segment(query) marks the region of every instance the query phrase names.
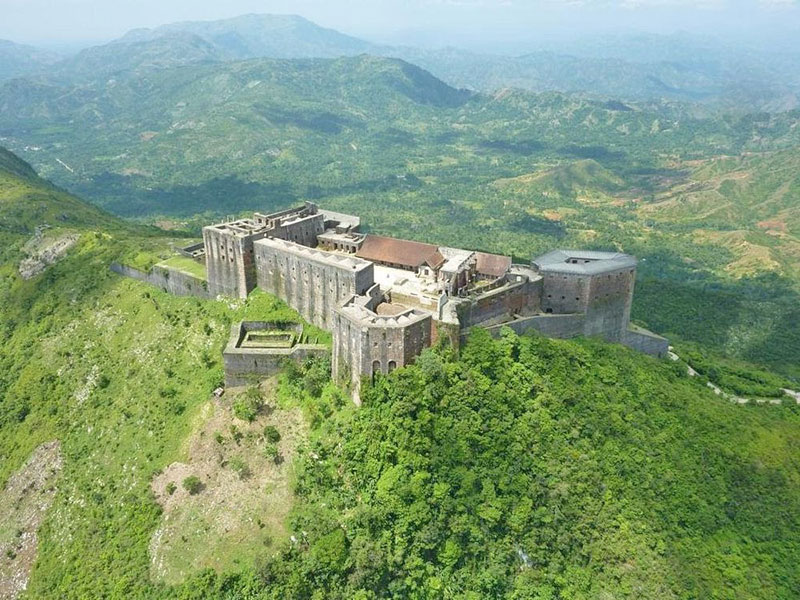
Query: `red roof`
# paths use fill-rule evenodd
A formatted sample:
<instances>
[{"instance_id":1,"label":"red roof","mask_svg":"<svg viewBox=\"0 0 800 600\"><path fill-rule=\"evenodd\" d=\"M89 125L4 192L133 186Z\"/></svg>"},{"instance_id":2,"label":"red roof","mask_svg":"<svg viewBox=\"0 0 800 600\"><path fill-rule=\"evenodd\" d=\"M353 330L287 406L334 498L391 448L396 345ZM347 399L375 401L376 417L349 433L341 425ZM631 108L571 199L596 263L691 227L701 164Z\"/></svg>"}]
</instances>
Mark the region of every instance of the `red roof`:
<instances>
[{"instance_id":1,"label":"red roof","mask_svg":"<svg viewBox=\"0 0 800 600\"><path fill-rule=\"evenodd\" d=\"M395 264L415 269L425 264L437 269L444 261L436 246L424 243L380 236L369 234L365 238L360 248L356 253L357 257L374 262Z\"/></svg>"},{"instance_id":2,"label":"red roof","mask_svg":"<svg viewBox=\"0 0 800 600\"><path fill-rule=\"evenodd\" d=\"M476 255L477 260L476 269L479 274L497 278L503 276L508 270L512 263L512 259L506 256L477 252Z\"/></svg>"}]
</instances>

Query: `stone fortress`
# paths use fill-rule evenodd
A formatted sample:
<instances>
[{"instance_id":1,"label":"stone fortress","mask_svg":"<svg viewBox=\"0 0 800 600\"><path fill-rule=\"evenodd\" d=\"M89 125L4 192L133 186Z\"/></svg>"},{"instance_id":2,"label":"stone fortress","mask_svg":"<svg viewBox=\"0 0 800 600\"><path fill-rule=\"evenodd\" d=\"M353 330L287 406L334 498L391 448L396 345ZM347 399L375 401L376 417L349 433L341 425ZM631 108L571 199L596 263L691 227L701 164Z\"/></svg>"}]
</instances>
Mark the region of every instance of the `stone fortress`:
<instances>
[{"instance_id":1,"label":"stone fortress","mask_svg":"<svg viewBox=\"0 0 800 600\"><path fill-rule=\"evenodd\" d=\"M427 347L443 336L457 348L471 327L482 326L495 334L505 325L520 333L533 329L551 337L599 336L655 356L667 356L668 340L629 324L637 262L633 256L611 252L556 250L533 260L530 265L513 264L510 257L360 233L360 218L321 209L311 202L302 207L209 226L203 229L203 249L192 247L192 257L206 262L209 296L245 297L257 287L284 300L310 322L333 333L333 377L349 385L357 402L361 377L388 373L411 362Z\"/></svg>"}]
</instances>

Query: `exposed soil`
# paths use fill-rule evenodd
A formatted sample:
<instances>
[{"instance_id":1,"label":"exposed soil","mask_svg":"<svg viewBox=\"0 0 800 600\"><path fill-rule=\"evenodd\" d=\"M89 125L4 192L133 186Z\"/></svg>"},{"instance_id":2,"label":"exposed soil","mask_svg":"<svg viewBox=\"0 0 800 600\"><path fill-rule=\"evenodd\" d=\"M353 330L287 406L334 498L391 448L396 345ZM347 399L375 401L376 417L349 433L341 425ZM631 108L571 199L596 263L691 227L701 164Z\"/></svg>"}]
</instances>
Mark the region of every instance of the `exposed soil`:
<instances>
[{"instance_id":1,"label":"exposed soil","mask_svg":"<svg viewBox=\"0 0 800 600\"><path fill-rule=\"evenodd\" d=\"M37 533L46 513L53 501L56 492L55 483L63 463L58 440L39 445L21 468L9 478L0 494L0 600L12 600L18 598L27 586L29 576L37 555L38 541Z\"/></svg>"},{"instance_id":2,"label":"exposed soil","mask_svg":"<svg viewBox=\"0 0 800 600\"><path fill-rule=\"evenodd\" d=\"M291 466L298 440L306 438L306 428L299 409L287 411L275 408L273 382L263 385L267 406L251 424L236 418L231 407L237 395L229 390L222 398L210 401L204 408L195 430L185 443L186 461L173 463L153 480L151 486L157 500L164 509L160 525L152 536L150 545L151 575L156 582L177 583L193 572L205 568L226 569L271 551L286 535L285 520L292 503L290 484ZM280 457L276 460L268 454L265 426L274 426L282 437L276 445ZM203 486L192 495L182 484L189 476L197 477Z\"/></svg>"}]
</instances>

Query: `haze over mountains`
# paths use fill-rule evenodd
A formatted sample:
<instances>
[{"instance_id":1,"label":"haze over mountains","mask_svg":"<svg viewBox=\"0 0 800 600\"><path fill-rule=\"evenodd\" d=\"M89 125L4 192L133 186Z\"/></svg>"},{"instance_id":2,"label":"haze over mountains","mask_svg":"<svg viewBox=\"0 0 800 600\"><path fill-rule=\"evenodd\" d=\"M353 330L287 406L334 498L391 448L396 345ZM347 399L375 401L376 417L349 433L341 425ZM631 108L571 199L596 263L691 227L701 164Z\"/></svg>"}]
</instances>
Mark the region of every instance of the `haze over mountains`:
<instances>
[{"instance_id":1,"label":"haze over mountains","mask_svg":"<svg viewBox=\"0 0 800 600\"><path fill-rule=\"evenodd\" d=\"M600 38L553 46L554 50L539 50L519 56L479 54L455 48L430 49L379 45L318 26L302 17L286 15L247 15L219 21L174 23L151 29L137 29L107 44L86 49L54 65L51 56L6 43L5 67L0 73L0 80L32 72L63 81L110 76L123 71L256 58L331 58L364 54L401 58L425 68L451 85L489 92L508 87L539 91L581 92L591 96L636 101L663 99L698 102L728 110L788 110L797 106L800 87L800 54L776 54L686 34L670 36L640 35Z\"/></svg>"}]
</instances>

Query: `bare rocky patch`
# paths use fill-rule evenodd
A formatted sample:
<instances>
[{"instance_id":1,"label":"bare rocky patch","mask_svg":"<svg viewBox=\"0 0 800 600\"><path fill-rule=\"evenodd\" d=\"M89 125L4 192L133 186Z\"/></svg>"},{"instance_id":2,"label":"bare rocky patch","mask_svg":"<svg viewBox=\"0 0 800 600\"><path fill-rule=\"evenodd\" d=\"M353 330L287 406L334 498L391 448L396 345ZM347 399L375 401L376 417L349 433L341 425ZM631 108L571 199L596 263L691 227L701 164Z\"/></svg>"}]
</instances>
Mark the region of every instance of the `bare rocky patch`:
<instances>
[{"instance_id":1,"label":"bare rocky patch","mask_svg":"<svg viewBox=\"0 0 800 600\"><path fill-rule=\"evenodd\" d=\"M76 233L69 233L53 237L44 237L41 227L33 237L24 245L23 250L28 256L20 262L19 269L20 275L25 279L29 279L41 273L49 266L59 261L77 242L80 236Z\"/></svg>"},{"instance_id":2,"label":"bare rocky patch","mask_svg":"<svg viewBox=\"0 0 800 600\"><path fill-rule=\"evenodd\" d=\"M38 540L37 533L46 513L53 501L56 492L55 483L63 463L60 447L60 442L56 440L40 445L21 468L9 478L0 494L0 600L12 600L18 598L27 587L29 576L37 555Z\"/></svg>"},{"instance_id":3,"label":"bare rocky patch","mask_svg":"<svg viewBox=\"0 0 800 600\"><path fill-rule=\"evenodd\" d=\"M286 535L285 520L292 503L290 484L291 465L297 443L307 435L300 409L284 410L275 407L273 382L261 386L266 404L251 423L235 417L232 407L238 395L229 391L222 399L210 401L204 408L195 430L186 442L187 461L173 463L152 481L151 488L163 510L162 519L150 542L151 574L154 580L172 584L179 583L193 572L208 567L220 570L250 561L259 556L270 553ZM273 427L279 434L281 439L276 442Z\"/></svg>"}]
</instances>

